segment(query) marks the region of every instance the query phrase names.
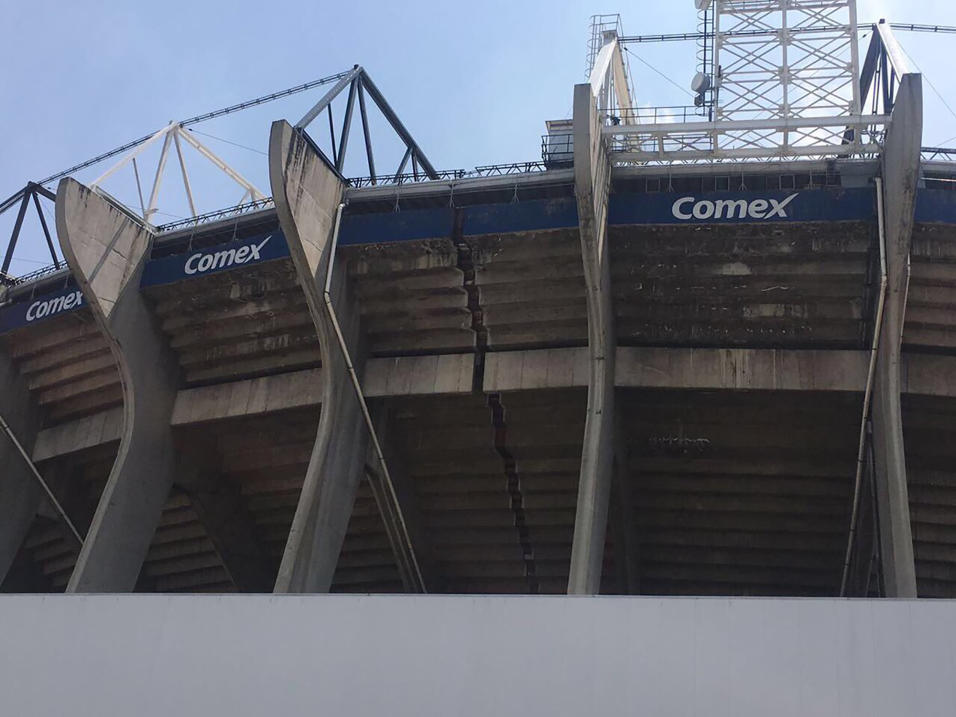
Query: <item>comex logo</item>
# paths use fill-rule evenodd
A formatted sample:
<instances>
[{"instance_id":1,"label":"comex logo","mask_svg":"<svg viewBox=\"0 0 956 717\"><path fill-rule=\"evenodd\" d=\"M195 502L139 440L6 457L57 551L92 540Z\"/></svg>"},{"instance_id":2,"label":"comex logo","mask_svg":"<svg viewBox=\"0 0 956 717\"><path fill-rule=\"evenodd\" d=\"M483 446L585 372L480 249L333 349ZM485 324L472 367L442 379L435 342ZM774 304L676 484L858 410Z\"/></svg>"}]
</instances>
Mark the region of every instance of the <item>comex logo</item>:
<instances>
[{"instance_id":1,"label":"comex logo","mask_svg":"<svg viewBox=\"0 0 956 717\"><path fill-rule=\"evenodd\" d=\"M735 219L747 219L768 220L774 218L788 219L786 208L800 193L795 193L782 200L770 199L757 199L750 201L744 199L698 200L693 196L683 197L674 202L672 209L673 216L680 220Z\"/></svg>"},{"instance_id":2,"label":"comex logo","mask_svg":"<svg viewBox=\"0 0 956 717\"><path fill-rule=\"evenodd\" d=\"M79 307L83 302L83 295L80 289L67 294L46 300L39 300L34 302L28 307L25 318L29 322Z\"/></svg>"},{"instance_id":3,"label":"comex logo","mask_svg":"<svg viewBox=\"0 0 956 717\"><path fill-rule=\"evenodd\" d=\"M261 242L257 244L253 243L240 247L208 253L200 252L192 255L187 259L184 269L186 274L189 275L227 268L234 265L243 264L260 259L262 249L274 235L270 234Z\"/></svg>"}]
</instances>

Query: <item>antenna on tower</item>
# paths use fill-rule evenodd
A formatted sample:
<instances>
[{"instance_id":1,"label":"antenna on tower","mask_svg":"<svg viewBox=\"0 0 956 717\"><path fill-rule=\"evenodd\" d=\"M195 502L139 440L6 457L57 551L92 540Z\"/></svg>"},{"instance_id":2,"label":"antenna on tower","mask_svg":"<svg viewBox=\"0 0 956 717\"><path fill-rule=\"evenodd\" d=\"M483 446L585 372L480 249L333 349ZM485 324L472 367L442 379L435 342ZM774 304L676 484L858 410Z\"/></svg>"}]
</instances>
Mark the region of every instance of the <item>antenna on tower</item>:
<instances>
[{"instance_id":1,"label":"antenna on tower","mask_svg":"<svg viewBox=\"0 0 956 717\"><path fill-rule=\"evenodd\" d=\"M695 7L698 12L698 41L697 60L698 70L691 82L691 89L695 95L695 106L700 109L700 114L707 116L708 120L713 120L713 106L716 100L716 94L719 81L719 70L715 72L714 67L715 61L714 38L714 15L711 11L712 0L694 0Z\"/></svg>"}]
</instances>

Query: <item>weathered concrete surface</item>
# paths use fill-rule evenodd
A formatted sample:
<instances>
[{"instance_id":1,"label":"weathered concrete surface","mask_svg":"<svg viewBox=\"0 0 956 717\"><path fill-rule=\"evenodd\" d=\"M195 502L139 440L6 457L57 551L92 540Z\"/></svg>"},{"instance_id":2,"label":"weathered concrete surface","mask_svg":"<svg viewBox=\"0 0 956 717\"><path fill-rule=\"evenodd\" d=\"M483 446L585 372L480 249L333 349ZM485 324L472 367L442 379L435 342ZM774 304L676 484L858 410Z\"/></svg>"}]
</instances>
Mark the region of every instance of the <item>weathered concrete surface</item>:
<instances>
[{"instance_id":1,"label":"weathered concrete surface","mask_svg":"<svg viewBox=\"0 0 956 717\"><path fill-rule=\"evenodd\" d=\"M840 350L733 349L645 347L617 347L615 385L619 388L657 388L838 391L862 392L865 379L867 357L864 351ZM298 408L321 406L321 369L308 369L294 372L181 390L176 395L171 423L175 427L198 426L226 419L264 416ZM366 361L363 387L368 398L470 394L474 354L449 355L373 358ZM482 389L489 393L588 386L588 350L584 347L493 352L486 355ZM119 440L122 434L123 408L114 408L38 431L32 455L36 463ZM927 354L902 355L902 394L956 398L956 357Z\"/></svg>"},{"instance_id":2,"label":"weathered concrete surface","mask_svg":"<svg viewBox=\"0 0 956 717\"><path fill-rule=\"evenodd\" d=\"M588 399L568 590L569 594L596 594L600 588L608 508L613 471L615 425L614 420L614 365L616 340L611 300L610 253L607 247L607 212L611 169L602 138L599 118L590 85L581 84L574 87L573 116L575 188L587 299L589 360Z\"/></svg>"},{"instance_id":3,"label":"weathered concrete surface","mask_svg":"<svg viewBox=\"0 0 956 717\"><path fill-rule=\"evenodd\" d=\"M585 348L560 348L490 353L485 357L483 389L487 392L575 387L587 386L590 377L589 350Z\"/></svg>"},{"instance_id":4,"label":"weathered concrete surface","mask_svg":"<svg viewBox=\"0 0 956 717\"><path fill-rule=\"evenodd\" d=\"M445 355L415 356L370 359L366 362L363 383L363 389L367 397L375 397L464 393L471 392L475 358L474 354L449 354Z\"/></svg>"},{"instance_id":5,"label":"weathered concrete surface","mask_svg":"<svg viewBox=\"0 0 956 717\"><path fill-rule=\"evenodd\" d=\"M94 516L90 530L67 588L69 592L112 592L133 590L174 477L176 458L170 422L178 381L177 364L139 291L139 277L152 240L148 230L113 203L72 179L63 179L58 187L56 207L57 231L62 251L119 366L123 392L123 427L118 453Z\"/></svg>"},{"instance_id":6,"label":"weathered concrete surface","mask_svg":"<svg viewBox=\"0 0 956 717\"><path fill-rule=\"evenodd\" d=\"M642 347L638 348L619 347L617 351L616 382L617 387L644 388L693 388L754 390L864 391L866 381L867 357L866 352L845 350L715 349Z\"/></svg>"},{"instance_id":7,"label":"weathered concrete surface","mask_svg":"<svg viewBox=\"0 0 956 717\"><path fill-rule=\"evenodd\" d=\"M331 585L359 483L363 474L368 434L323 297L326 270L332 257L331 244L335 216L343 195L343 184L310 145L309 141L283 120L272 125L269 150L270 179L278 216L319 337L323 367L321 373L321 413L315 442L275 586L275 592L327 592ZM361 361L357 313L349 295L344 267L334 275L331 293L354 361Z\"/></svg>"},{"instance_id":8,"label":"weathered concrete surface","mask_svg":"<svg viewBox=\"0 0 956 717\"><path fill-rule=\"evenodd\" d=\"M428 542L417 496L397 442L392 440L393 426L388 406L380 401L371 407L376 433L385 453L391 481L391 490L385 482L380 463L371 444L366 462L366 475L384 524L404 587L407 592L420 592L419 585L423 584L427 592L442 592L443 581ZM394 489L394 499L389 493Z\"/></svg>"},{"instance_id":9,"label":"weathered concrete surface","mask_svg":"<svg viewBox=\"0 0 956 717\"><path fill-rule=\"evenodd\" d=\"M951 356L928 354L903 354L901 364L901 386L903 394L956 398L956 356Z\"/></svg>"},{"instance_id":10,"label":"weathered concrete surface","mask_svg":"<svg viewBox=\"0 0 956 717\"><path fill-rule=\"evenodd\" d=\"M6 434L0 432L0 539L0 584L7 574L28 531L41 501L42 490L14 445ZM40 414L29 394L27 386L6 351L0 348L0 394L2 401L0 408L4 419L27 451L31 451L39 430L41 419Z\"/></svg>"},{"instance_id":11,"label":"weathered concrete surface","mask_svg":"<svg viewBox=\"0 0 956 717\"><path fill-rule=\"evenodd\" d=\"M186 439L181 457L182 465L177 481L187 495L192 508L214 547L217 555L233 584L242 592L271 593L274 581L274 571L262 546L257 539L256 526L243 501L240 484L209 465L209 452L204 450L199 440Z\"/></svg>"},{"instance_id":12,"label":"weathered concrete surface","mask_svg":"<svg viewBox=\"0 0 956 717\"><path fill-rule=\"evenodd\" d=\"M37 436L32 455L34 461L39 462L119 440L123 433L124 412L120 406L72 421L41 430Z\"/></svg>"},{"instance_id":13,"label":"weathered concrete surface","mask_svg":"<svg viewBox=\"0 0 956 717\"><path fill-rule=\"evenodd\" d=\"M171 422L175 426L193 425L230 418L250 417L303 407L320 406L321 369L309 369L301 371L182 390L176 396Z\"/></svg>"},{"instance_id":14,"label":"weathered concrete surface","mask_svg":"<svg viewBox=\"0 0 956 717\"><path fill-rule=\"evenodd\" d=\"M887 275L887 293L874 389L873 416L873 435L884 577L887 597L916 597L916 580L904 449L901 403L901 342L907 294L909 260L919 175L922 128L922 98L920 75L905 75L901 78L882 157Z\"/></svg>"}]
</instances>

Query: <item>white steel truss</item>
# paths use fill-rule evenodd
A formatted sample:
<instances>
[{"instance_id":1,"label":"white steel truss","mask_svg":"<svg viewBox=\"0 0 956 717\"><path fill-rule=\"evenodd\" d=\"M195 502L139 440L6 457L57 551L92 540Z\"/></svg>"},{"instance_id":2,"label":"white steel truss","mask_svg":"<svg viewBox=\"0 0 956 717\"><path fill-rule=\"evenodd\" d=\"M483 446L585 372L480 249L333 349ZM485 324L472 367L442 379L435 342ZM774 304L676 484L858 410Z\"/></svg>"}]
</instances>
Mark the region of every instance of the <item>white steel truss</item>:
<instances>
[{"instance_id":1,"label":"white steel truss","mask_svg":"<svg viewBox=\"0 0 956 717\"><path fill-rule=\"evenodd\" d=\"M716 0L715 4L715 66L718 72L715 119L728 122L771 119L789 120L822 117L853 116L861 113L857 80L859 69L855 0ZM809 132L790 133L784 129L774 132L744 131L723 136L723 149L802 146L842 141L842 132L818 126Z\"/></svg>"},{"instance_id":2,"label":"white steel truss","mask_svg":"<svg viewBox=\"0 0 956 717\"><path fill-rule=\"evenodd\" d=\"M267 199L264 194L197 139L178 122L171 122L139 145L90 184L91 188L97 189L108 178L127 165L131 165L134 173L140 202L140 215L148 224L157 210L157 204L164 173L170 151L174 146L180 168L183 185L193 219L198 216L193 190L190 182L182 149L182 142L189 144L203 157L243 189L243 193L237 204L241 204L247 200L256 201ZM137 159L147 148L161 141L162 147L149 196L149 202L145 203Z\"/></svg>"},{"instance_id":3,"label":"white steel truss","mask_svg":"<svg viewBox=\"0 0 956 717\"><path fill-rule=\"evenodd\" d=\"M714 62L713 66L714 110L712 119L701 119L699 108L685 107L624 109L617 122L605 123L604 132L615 163L728 161L878 154L888 113L867 115L861 112L859 57L857 35L856 0L714 0L698 6L713 13Z\"/></svg>"}]
</instances>

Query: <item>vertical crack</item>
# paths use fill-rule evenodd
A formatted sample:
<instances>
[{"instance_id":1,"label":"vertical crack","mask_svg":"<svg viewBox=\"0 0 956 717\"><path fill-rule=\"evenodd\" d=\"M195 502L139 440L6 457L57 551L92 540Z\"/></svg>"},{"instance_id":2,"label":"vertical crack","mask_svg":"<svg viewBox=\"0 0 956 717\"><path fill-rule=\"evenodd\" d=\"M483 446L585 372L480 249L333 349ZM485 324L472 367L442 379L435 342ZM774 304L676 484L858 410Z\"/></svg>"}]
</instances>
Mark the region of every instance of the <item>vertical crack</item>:
<instances>
[{"instance_id":1,"label":"vertical crack","mask_svg":"<svg viewBox=\"0 0 956 717\"><path fill-rule=\"evenodd\" d=\"M494 448L502 459L514 524L518 537L529 591L532 595L539 593L539 583L536 571L534 553L527 522L521 485L514 458L507 447L507 424L500 394L492 393L487 396L487 404L491 412L494 431ZM472 393L483 394L483 382L485 359L488 348L488 333L484 320L479 291L476 281L475 248L463 239L464 212L459 208L455 210L452 238L457 251L457 265L463 275L463 288L467 295L467 306L471 316L471 327L475 334L475 357L472 384Z\"/></svg>"},{"instance_id":2,"label":"vertical crack","mask_svg":"<svg viewBox=\"0 0 956 717\"><path fill-rule=\"evenodd\" d=\"M475 357L473 373L472 388L473 393L481 393L483 389L483 379L485 359L488 343L488 333L483 321L483 313L480 303L479 290L476 283L476 274L474 257L475 249L463 239L464 212L460 209L455 209L452 239L457 251L457 267L463 272L463 288L467 296L467 307L471 315L471 327L475 334Z\"/></svg>"},{"instance_id":3,"label":"vertical crack","mask_svg":"<svg viewBox=\"0 0 956 717\"><path fill-rule=\"evenodd\" d=\"M491 410L494 429L494 446L503 461L514 524L518 537L530 594L539 594L539 583L537 575L533 548L524 507L520 480L514 458L507 447L507 426L504 407L499 393L488 394L488 405Z\"/></svg>"}]
</instances>

